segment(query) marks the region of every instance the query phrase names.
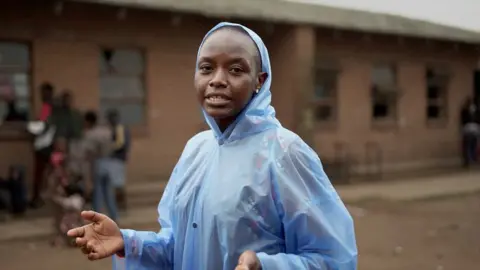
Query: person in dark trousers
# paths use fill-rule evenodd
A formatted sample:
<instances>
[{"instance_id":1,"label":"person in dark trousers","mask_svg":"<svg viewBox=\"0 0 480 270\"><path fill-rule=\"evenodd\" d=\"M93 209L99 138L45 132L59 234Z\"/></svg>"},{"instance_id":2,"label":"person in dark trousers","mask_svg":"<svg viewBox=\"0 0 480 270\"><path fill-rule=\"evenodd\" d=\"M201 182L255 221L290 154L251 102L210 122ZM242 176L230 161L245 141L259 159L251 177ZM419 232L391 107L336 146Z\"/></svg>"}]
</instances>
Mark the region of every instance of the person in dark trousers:
<instances>
[{"instance_id":1,"label":"person in dark trousers","mask_svg":"<svg viewBox=\"0 0 480 270\"><path fill-rule=\"evenodd\" d=\"M94 112L87 112L85 115L85 126L84 145L87 156L91 163L93 183L93 187L92 208L96 211L101 211L105 205L109 217L116 221L118 217L118 213L117 204L115 198L115 187L114 182L117 178L114 164L112 161L111 154L112 150L111 131L108 127L97 124L97 114Z\"/></svg>"},{"instance_id":2,"label":"person in dark trousers","mask_svg":"<svg viewBox=\"0 0 480 270\"><path fill-rule=\"evenodd\" d=\"M108 121L110 127L112 131L112 136L113 148L111 156L112 160L112 168L114 171L115 179L112 181L115 186L117 203L120 209L125 211L127 207L126 194L125 189L125 185L126 173L125 168L130 148L130 135L128 130L125 126L121 124L120 116L117 110L112 109L108 111L106 117Z\"/></svg>"},{"instance_id":3,"label":"person in dark trousers","mask_svg":"<svg viewBox=\"0 0 480 270\"><path fill-rule=\"evenodd\" d=\"M477 153L478 139L480 132L480 114L479 110L477 106L471 98L467 98L461 111L461 120L460 118L462 133L462 139L463 165L466 167L477 161Z\"/></svg>"},{"instance_id":4,"label":"person in dark trousers","mask_svg":"<svg viewBox=\"0 0 480 270\"><path fill-rule=\"evenodd\" d=\"M45 173L49 160L52 148L52 145L44 145L35 149L35 160L33 192L32 197L30 204L31 208L37 208L43 205L44 203L41 197L41 192L44 185ZM37 119L43 122L47 122L51 115L53 110L53 106L54 94L55 90L53 85L47 82L40 85L41 98L42 102L40 114L38 115Z\"/></svg>"}]
</instances>

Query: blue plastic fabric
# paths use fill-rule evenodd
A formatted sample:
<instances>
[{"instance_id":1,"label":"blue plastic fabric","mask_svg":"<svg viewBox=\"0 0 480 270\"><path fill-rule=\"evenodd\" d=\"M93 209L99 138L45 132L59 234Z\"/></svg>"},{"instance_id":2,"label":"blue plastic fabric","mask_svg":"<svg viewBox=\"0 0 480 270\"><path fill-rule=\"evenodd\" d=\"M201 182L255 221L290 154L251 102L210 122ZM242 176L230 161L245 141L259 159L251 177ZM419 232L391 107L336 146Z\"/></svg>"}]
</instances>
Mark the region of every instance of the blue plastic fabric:
<instances>
[{"instance_id":1,"label":"blue plastic fabric","mask_svg":"<svg viewBox=\"0 0 480 270\"><path fill-rule=\"evenodd\" d=\"M205 118L212 130L199 133L189 140L173 172L158 208L161 228L160 233L122 230L125 243L125 259L114 261L116 269L160 269L191 270L234 269L242 252L249 250L256 251L264 270L303 269L356 270L357 250L352 219L324 172L318 156L294 133L282 127L275 117L275 111L271 104L270 88L272 77L268 52L260 37L249 29L240 25L228 23L221 23L208 32L206 37L219 28L227 26L242 27L258 45L262 60L262 69L270 75L262 88L235 122L222 134L214 120L204 113Z\"/></svg>"}]
</instances>

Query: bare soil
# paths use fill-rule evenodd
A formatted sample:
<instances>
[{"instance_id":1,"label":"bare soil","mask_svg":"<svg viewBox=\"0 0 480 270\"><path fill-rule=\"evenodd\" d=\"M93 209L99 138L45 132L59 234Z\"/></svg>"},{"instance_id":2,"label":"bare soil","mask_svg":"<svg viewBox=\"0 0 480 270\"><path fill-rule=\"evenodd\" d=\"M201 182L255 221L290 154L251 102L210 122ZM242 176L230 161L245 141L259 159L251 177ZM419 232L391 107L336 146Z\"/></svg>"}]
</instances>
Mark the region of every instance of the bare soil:
<instances>
[{"instance_id":1,"label":"bare soil","mask_svg":"<svg viewBox=\"0 0 480 270\"><path fill-rule=\"evenodd\" d=\"M380 201L367 202L349 207L356 221L357 238L359 249L359 270L478 270L480 263L480 194L461 197L445 198L434 200L403 203L396 203ZM0 270L26 270L47 269L90 270L111 269L110 259L98 262L89 262L78 250L66 248L53 248L43 241L34 243L8 243L0 244Z\"/></svg>"}]
</instances>

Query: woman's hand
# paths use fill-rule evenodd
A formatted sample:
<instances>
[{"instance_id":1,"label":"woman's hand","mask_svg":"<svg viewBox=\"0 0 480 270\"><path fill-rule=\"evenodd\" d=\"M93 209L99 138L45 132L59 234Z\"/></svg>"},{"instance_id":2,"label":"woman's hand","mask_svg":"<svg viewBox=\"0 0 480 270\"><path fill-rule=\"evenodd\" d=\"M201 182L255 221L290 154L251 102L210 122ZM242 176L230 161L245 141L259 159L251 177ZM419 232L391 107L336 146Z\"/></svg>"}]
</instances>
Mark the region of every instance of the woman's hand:
<instances>
[{"instance_id":1,"label":"woman's hand","mask_svg":"<svg viewBox=\"0 0 480 270\"><path fill-rule=\"evenodd\" d=\"M242 254L239 258L238 264L235 270L261 270L261 264L255 252L251 251L246 251L242 253Z\"/></svg>"},{"instance_id":2,"label":"woman's hand","mask_svg":"<svg viewBox=\"0 0 480 270\"><path fill-rule=\"evenodd\" d=\"M105 258L122 251L124 248L124 243L122 235L119 228L116 223L105 215L92 211L83 211L81 214L82 218L92 223L87 225L73 229L67 232L67 235L71 237L76 237L76 245L81 248L82 252L87 256L89 260L97 260Z\"/></svg>"}]
</instances>

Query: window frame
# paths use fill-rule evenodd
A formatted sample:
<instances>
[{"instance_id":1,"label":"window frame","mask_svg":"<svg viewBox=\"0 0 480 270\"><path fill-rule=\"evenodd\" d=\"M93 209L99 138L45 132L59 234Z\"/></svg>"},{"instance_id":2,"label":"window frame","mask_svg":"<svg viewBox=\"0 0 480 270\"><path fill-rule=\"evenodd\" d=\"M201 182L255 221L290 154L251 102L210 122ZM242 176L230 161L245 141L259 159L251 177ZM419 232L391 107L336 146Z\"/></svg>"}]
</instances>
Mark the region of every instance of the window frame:
<instances>
[{"instance_id":1,"label":"window frame","mask_svg":"<svg viewBox=\"0 0 480 270\"><path fill-rule=\"evenodd\" d=\"M336 128L338 121L339 110L338 106L339 100L339 88L340 76L342 69L341 62L338 58L326 57L317 57L314 64L313 73L313 79L314 83L313 92L313 96L311 102L314 122L316 126L323 129L327 127L332 128ZM328 79L333 79L334 83L333 89L329 89L333 92L329 97L318 97L316 94L317 87L322 81L322 76L316 76L321 72L331 73L334 77ZM330 117L327 119L320 119L316 117L316 110L322 106L326 106L330 107Z\"/></svg>"},{"instance_id":2,"label":"window frame","mask_svg":"<svg viewBox=\"0 0 480 270\"><path fill-rule=\"evenodd\" d=\"M28 57L28 65L26 68L12 67L13 66L5 67L0 66L0 75L4 70L8 70L5 74L15 74L17 73L26 74L28 77L27 83L29 87L28 89L29 93L27 98L22 100L26 101L29 105L28 111L25 111L30 119L27 119L27 121L18 121L4 122L2 118L0 125L0 140L5 141L11 141L31 139L31 135L26 131L26 124L32 117L35 118L36 107L34 101L36 96L36 92L34 90L34 85L33 80L34 76L34 72L33 65L34 67L33 46L32 41L28 40L16 39L0 39L0 43L13 43L25 45L27 47Z\"/></svg>"},{"instance_id":3,"label":"window frame","mask_svg":"<svg viewBox=\"0 0 480 270\"><path fill-rule=\"evenodd\" d=\"M140 136L148 134L148 111L149 106L148 101L148 97L149 93L148 88L148 78L147 74L148 62L148 53L147 49L139 46L117 45L113 45L102 45L98 47L99 58L105 50L126 50L139 52L143 61L143 70L141 74L124 73L114 73L120 77L136 77L141 80L143 88L143 97L102 97L102 90L101 85L102 77L109 74L104 72L100 64L100 59L98 59L99 63L99 78L98 82L99 88L99 111L103 112L102 104L106 103L115 104L137 104L141 103L143 107L142 111L144 116L141 122L129 126L134 136ZM105 117L102 114L101 117Z\"/></svg>"},{"instance_id":4,"label":"window frame","mask_svg":"<svg viewBox=\"0 0 480 270\"><path fill-rule=\"evenodd\" d=\"M370 84L369 88L370 96L370 116L371 122L374 128L388 128L397 126L400 111L399 110L400 90L399 83L400 85L399 74L399 66L398 61L392 60L373 61L370 66ZM393 70L393 81L387 85L380 87L380 89L390 89L388 90L377 90L374 88L378 85L374 81L374 70L380 66L386 66ZM383 92L385 93L384 97L387 99L386 103L389 108L387 109L391 112L384 117L375 117L374 111L375 101L379 97L376 91ZM394 101L389 101L388 99L392 99Z\"/></svg>"},{"instance_id":5,"label":"window frame","mask_svg":"<svg viewBox=\"0 0 480 270\"><path fill-rule=\"evenodd\" d=\"M424 65L425 93L425 115L426 123L427 127L437 128L441 128L446 127L449 117L449 101L448 99L450 91L452 80L452 72L450 67L445 63L431 62ZM438 75L437 79L443 77L446 81L442 82L433 83L442 88L440 97L434 100L429 98L428 95L429 87L430 83L427 75L429 70L431 70ZM432 118L428 117L428 106L435 105L443 108L443 113L437 118Z\"/></svg>"}]
</instances>

